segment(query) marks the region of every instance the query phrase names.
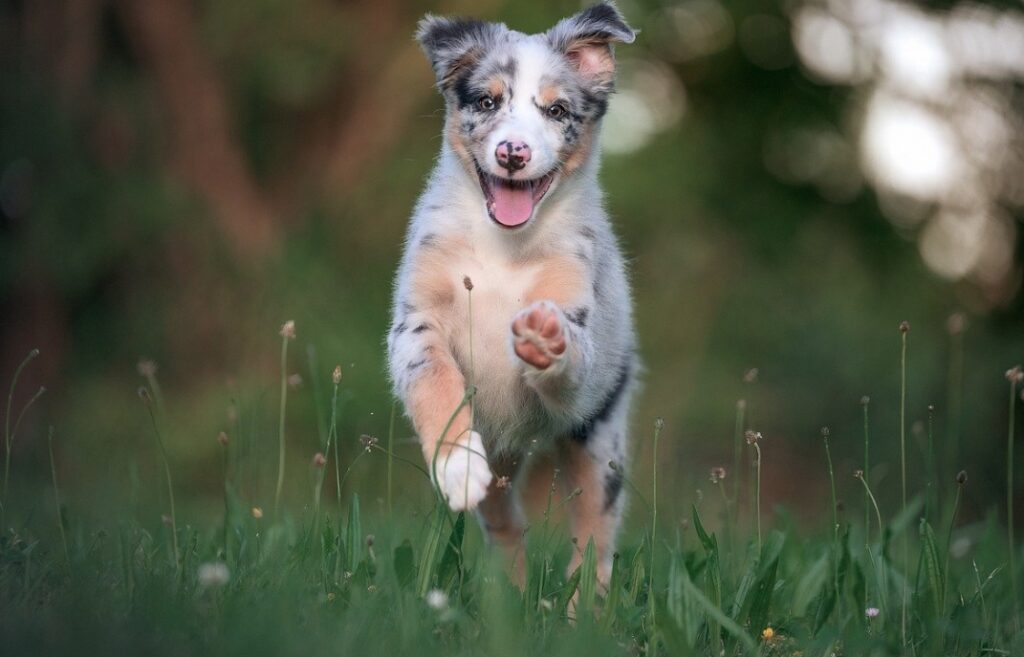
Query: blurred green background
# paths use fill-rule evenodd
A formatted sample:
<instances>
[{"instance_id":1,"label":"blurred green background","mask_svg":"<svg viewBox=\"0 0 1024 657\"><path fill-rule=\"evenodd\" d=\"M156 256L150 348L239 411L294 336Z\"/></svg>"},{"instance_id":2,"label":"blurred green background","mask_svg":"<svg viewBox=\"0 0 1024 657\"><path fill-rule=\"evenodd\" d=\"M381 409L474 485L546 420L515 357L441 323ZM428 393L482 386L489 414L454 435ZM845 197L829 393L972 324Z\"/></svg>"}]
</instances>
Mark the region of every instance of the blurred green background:
<instances>
[{"instance_id":1,"label":"blurred green background","mask_svg":"<svg viewBox=\"0 0 1024 657\"><path fill-rule=\"evenodd\" d=\"M280 324L292 318L298 326L287 369L304 379L289 395L287 495L296 509L309 500L311 456L320 448L332 368L343 367L340 430L343 468L360 452L360 435L387 436L392 403L383 363L391 282L409 213L440 145L443 106L427 63L410 36L425 11L496 19L523 31L541 31L582 6L576 2L338 2L326 0L23 0L3 3L0 15L0 376L5 384L29 348L42 349L14 395L16 411L43 384L48 391L27 415L14 446L14 498L25 515L46 502L35 493L48 483L45 432L54 425L59 475L76 517L103 518L160 506L159 468L146 411L136 396L140 361L153 360L166 399L165 436L185 508L194 520L218 518L223 467L216 435L224 429L238 447L232 475L247 505L271 505L276 464ZM619 50L620 86L605 124L602 180L619 235L630 260L646 375L635 416L633 482L648 486L653 419L666 419L659 457L667 518L680 518L701 495L711 466L731 466L735 402L747 399L749 426L764 433L765 506L784 505L805 522L824 517L826 485L819 428L830 425L842 496L861 495L851 474L861 458L862 395L870 395L876 482L892 484L898 433L900 320L910 321L908 423L915 423L911 477L922 480L929 403L943 487L961 467L972 473L965 513L977 516L1004 498L1007 368L1024 358L1020 220L1024 213L1024 15L1019 2L977 2L623 0L618 4L641 37ZM384 496L383 459L376 453L358 461L346 486L373 501ZM430 503L423 478L406 468L397 485L402 514ZM399 454L418 460L408 425L400 417L395 433Z\"/></svg>"}]
</instances>

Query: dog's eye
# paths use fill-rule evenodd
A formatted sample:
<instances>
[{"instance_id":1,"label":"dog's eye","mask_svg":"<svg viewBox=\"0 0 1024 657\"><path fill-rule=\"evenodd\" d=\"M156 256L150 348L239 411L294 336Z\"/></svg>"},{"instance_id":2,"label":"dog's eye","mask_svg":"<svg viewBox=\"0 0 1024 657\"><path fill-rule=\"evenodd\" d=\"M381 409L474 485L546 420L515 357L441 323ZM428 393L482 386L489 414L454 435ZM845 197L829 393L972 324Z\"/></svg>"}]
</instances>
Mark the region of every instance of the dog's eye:
<instances>
[{"instance_id":1,"label":"dog's eye","mask_svg":"<svg viewBox=\"0 0 1024 657\"><path fill-rule=\"evenodd\" d=\"M477 101L477 105L479 109L486 111L491 111L495 109L496 103L494 99L490 96L483 96Z\"/></svg>"},{"instance_id":2,"label":"dog's eye","mask_svg":"<svg viewBox=\"0 0 1024 657\"><path fill-rule=\"evenodd\" d=\"M548 108L548 116L553 119L560 119L565 116L565 113L568 112L564 104L557 102L549 107Z\"/></svg>"},{"instance_id":3,"label":"dog's eye","mask_svg":"<svg viewBox=\"0 0 1024 657\"><path fill-rule=\"evenodd\" d=\"M565 115L567 111L564 105L557 103L550 106L547 110L547 114L550 118L557 119L561 118Z\"/></svg>"}]
</instances>

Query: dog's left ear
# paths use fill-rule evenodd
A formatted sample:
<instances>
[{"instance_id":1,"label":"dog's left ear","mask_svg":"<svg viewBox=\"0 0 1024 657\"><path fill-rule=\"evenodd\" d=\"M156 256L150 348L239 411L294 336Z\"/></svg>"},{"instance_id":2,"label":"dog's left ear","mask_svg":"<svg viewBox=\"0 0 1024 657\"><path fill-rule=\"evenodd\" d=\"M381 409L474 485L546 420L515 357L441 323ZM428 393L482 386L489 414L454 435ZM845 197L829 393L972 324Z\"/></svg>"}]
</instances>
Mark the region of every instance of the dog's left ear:
<instances>
[{"instance_id":1,"label":"dog's left ear","mask_svg":"<svg viewBox=\"0 0 1024 657\"><path fill-rule=\"evenodd\" d=\"M582 77L592 83L597 91L610 92L614 84L615 62L612 43L632 43L635 39L636 32L628 25L615 5L609 1L592 6L573 16L562 20L545 34L555 50L564 53Z\"/></svg>"}]
</instances>

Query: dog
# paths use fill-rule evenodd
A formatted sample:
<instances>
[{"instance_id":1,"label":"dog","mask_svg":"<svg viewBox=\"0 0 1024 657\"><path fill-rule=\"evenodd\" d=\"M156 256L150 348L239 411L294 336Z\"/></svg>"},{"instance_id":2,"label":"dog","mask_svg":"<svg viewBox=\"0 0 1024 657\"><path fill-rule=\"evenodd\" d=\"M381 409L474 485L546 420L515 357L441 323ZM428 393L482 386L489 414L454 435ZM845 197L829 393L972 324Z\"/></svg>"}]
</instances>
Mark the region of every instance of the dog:
<instances>
[{"instance_id":1,"label":"dog","mask_svg":"<svg viewBox=\"0 0 1024 657\"><path fill-rule=\"evenodd\" d=\"M634 42L635 34L613 3L604 2L563 20L545 33L526 35L502 24L426 15L415 33L431 64L446 105L443 146L432 174L414 210L394 288L393 317L387 340L390 379L418 436L435 484L453 511L475 510L489 543L505 549L513 561L521 558L525 519L521 495L533 455L546 451L556 459L576 545L570 572L582 562L582 547L594 541L600 580L607 583L624 504L623 487L629 407L639 367L626 266L604 206L598 179L598 134L614 85L616 66L612 44Z\"/></svg>"}]
</instances>

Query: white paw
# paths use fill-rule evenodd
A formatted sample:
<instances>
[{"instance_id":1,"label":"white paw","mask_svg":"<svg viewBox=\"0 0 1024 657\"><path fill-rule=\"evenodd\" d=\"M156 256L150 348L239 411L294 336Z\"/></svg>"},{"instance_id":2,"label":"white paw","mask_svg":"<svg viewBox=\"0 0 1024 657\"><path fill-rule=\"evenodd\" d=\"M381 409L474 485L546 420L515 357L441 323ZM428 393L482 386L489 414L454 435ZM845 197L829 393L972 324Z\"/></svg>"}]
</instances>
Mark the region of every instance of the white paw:
<instances>
[{"instance_id":1,"label":"white paw","mask_svg":"<svg viewBox=\"0 0 1024 657\"><path fill-rule=\"evenodd\" d=\"M453 445L447 455L439 458L436 464L436 476L439 489L453 511L473 510L484 498L493 476L486 459L486 455L480 434L472 430L468 441Z\"/></svg>"}]
</instances>

